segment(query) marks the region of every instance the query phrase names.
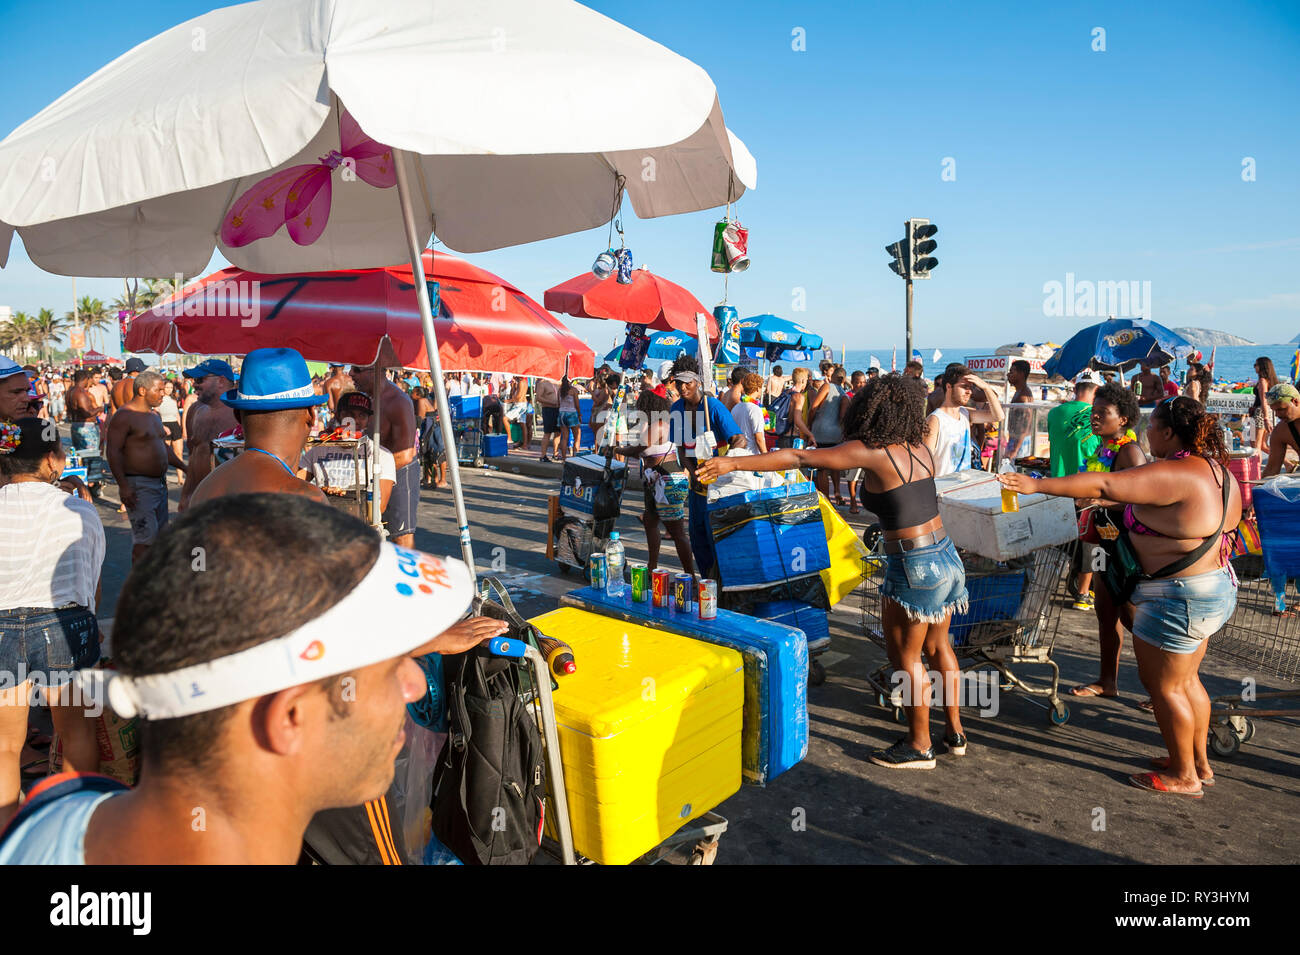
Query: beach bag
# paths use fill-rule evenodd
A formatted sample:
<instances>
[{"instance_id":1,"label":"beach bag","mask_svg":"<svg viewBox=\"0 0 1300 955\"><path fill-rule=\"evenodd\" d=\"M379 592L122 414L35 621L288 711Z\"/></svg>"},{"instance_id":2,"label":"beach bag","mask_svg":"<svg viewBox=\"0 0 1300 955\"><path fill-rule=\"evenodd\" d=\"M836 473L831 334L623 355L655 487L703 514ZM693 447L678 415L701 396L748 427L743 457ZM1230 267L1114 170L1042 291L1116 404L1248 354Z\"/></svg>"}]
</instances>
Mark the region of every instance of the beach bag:
<instances>
[{"instance_id":1,"label":"beach bag","mask_svg":"<svg viewBox=\"0 0 1300 955\"><path fill-rule=\"evenodd\" d=\"M863 576L865 561L868 555L867 548L840 514L836 512L824 495L820 495L819 506L830 558L830 566L819 571L831 606L834 606L855 591Z\"/></svg>"},{"instance_id":2,"label":"beach bag","mask_svg":"<svg viewBox=\"0 0 1300 955\"><path fill-rule=\"evenodd\" d=\"M791 393L787 391L772 400L769 411L771 426L771 432L779 436L784 436L790 431L791 425L790 413Z\"/></svg>"}]
</instances>

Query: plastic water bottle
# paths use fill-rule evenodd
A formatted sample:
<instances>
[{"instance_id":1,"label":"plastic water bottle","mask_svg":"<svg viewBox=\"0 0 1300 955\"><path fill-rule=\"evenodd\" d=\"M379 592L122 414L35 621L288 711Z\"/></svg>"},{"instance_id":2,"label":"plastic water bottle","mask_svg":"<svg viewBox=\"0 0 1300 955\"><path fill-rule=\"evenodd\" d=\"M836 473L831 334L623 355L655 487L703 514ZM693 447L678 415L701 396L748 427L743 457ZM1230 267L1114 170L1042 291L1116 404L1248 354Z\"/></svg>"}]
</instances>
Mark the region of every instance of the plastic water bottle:
<instances>
[{"instance_id":1,"label":"plastic water bottle","mask_svg":"<svg viewBox=\"0 0 1300 955\"><path fill-rule=\"evenodd\" d=\"M606 592L608 596L622 596L624 589L625 548L619 538L619 532L613 531L610 536L605 548L607 569Z\"/></svg>"},{"instance_id":2,"label":"plastic water bottle","mask_svg":"<svg viewBox=\"0 0 1300 955\"><path fill-rule=\"evenodd\" d=\"M1014 513L1019 511L1018 492L1006 487L1001 487L1002 513ZM1015 473L1015 470L1011 463L1008 459L1003 459L998 473Z\"/></svg>"}]
</instances>

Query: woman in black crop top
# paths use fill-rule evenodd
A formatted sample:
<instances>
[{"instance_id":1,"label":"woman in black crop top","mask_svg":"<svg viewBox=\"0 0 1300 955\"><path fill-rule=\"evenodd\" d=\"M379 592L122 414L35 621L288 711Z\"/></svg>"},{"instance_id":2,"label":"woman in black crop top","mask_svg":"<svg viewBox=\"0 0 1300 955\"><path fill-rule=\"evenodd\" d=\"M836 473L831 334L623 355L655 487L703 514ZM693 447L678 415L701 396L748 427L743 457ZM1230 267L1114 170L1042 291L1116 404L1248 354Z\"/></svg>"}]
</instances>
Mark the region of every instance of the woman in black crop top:
<instances>
[{"instance_id":1,"label":"woman in black crop top","mask_svg":"<svg viewBox=\"0 0 1300 955\"><path fill-rule=\"evenodd\" d=\"M964 755L967 744L957 703L961 672L947 636L952 613L968 608L964 567L939 518L934 480L934 463L923 441L926 394L920 381L892 373L869 381L853 400L844 420L845 443L827 448L778 450L764 455L714 458L700 467L698 476L707 481L733 470L782 471L798 468L862 469L861 490L862 503L877 516L884 531L887 566L882 588L882 621L888 652L902 689L910 732L888 749L873 753L871 762L891 768L935 768L935 755L929 733L929 681L922 654L941 672L945 684L937 698L942 699L949 729L943 739L948 753Z\"/></svg>"}]
</instances>

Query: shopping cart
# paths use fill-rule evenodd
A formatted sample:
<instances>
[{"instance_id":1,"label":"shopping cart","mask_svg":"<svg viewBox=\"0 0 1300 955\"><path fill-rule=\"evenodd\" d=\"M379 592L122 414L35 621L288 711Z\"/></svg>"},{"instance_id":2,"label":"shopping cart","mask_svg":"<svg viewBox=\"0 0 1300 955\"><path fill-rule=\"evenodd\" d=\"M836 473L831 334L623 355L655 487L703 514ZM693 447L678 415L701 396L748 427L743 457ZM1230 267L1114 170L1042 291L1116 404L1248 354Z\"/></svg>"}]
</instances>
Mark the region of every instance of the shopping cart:
<instances>
[{"instance_id":1,"label":"shopping cart","mask_svg":"<svg viewBox=\"0 0 1300 955\"><path fill-rule=\"evenodd\" d=\"M1000 674L1000 691L1018 690L1048 700L1048 720L1054 725L1065 725L1071 712L1059 693L1059 668L1052 656L1062 608L1066 602L1067 571L1075 544L1040 548L1019 559L997 562L963 551L969 607L953 616L949 630L953 648L963 671L990 670ZM882 537L868 534L871 552L864 562L862 621L865 635L884 650L881 589L886 566ZM867 678L877 694L877 704L893 711L896 720L903 723L902 690L892 683L892 665L886 663ZM1013 668L1025 665L1049 666L1051 674L1044 686L1026 683Z\"/></svg>"},{"instance_id":2,"label":"shopping cart","mask_svg":"<svg viewBox=\"0 0 1300 955\"><path fill-rule=\"evenodd\" d=\"M521 681L525 701L531 705L542 736L547 775L547 798L546 817L554 821L555 838L543 837L542 848L547 854L565 865L595 864L575 851L561 756L558 727L553 705L551 676L544 657L537 649L520 639L499 637L489 641L489 648L493 654L518 660L527 678ZM636 861L635 864L653 864L664 860L675 851L689 848L691 865L711 865L714 861L721 836L728 827L728 820L711 810L676 832Z\"/></svg>"},{"instance_id":3,"label":"shopping cart","mask_svg":"<svg viewBox=\"0 0 1300 955\"><path fill-rule=\"evenodd\" d=\"M1277 593L1271 581L1262 575L1262 561L1252 555L1244 555L1232 561L1239 578L1236 609L1222 629L1208 639L1207 653L1218 660L1245 666L1251 676L1277 677L1290 683L1300 682L1300 617L1291 612L1286 615L1276 615ZM1300 698L1300 689L1260 693L1246 692L1213 698L1208 744L1211 750L1220 757L1233 757L1255 734L1254 720L1260 718L1300 718L1299 709L1269 709L1245 704ZM1284 599L1289 586L1294 589L1294 582L1286 581L1280 591Z\"/></svg>"}]
</instances>

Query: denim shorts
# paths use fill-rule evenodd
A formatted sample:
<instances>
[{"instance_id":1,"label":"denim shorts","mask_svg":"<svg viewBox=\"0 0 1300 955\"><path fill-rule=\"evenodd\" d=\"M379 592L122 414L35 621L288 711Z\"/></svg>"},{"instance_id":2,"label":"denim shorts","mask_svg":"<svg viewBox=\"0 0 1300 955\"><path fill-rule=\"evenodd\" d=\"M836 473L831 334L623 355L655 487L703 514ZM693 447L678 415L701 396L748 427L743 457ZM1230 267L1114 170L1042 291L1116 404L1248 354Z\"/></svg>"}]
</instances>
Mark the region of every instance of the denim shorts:
<instances>
[{"instance_id":1,"label":"denim shorts","mask_svg":"<svg viewBox=\"0 0 1300 955\"><path fill-rule=\"evenodd\" d=\"M879 593L900 606L912 621L932 623L942 622L952 612L963 612L968 609L969 597L966 586L964 566L950 538L945 537L942 541L899 554L887 553L885 577Z\"/></svg>"},{"instance_id":2,"label":"denim shorts","mask_svg":"<svg viewBox=\"0 0 1300 955\"><path fill-rule=\"evenodd\" d=\"M1229 566L1209 572L1190 576L1139 582L1131 599L1134 609L1133 636L1170 653L1186 654L1195 652L1208 637L1219 631L1232 615L1237 601L1237 582Z\"/></svg>"},{"instance_id":3,"label":"denim shorts","mask_svg":"<svg viewBox=\"0 0 1300 955\"><path fill-rule=\"evenodd\" d=\"M578 412L565 411L560 413L560 422L563 427L575 428L580 426L581 422Z\"/></svg>"},{"instance_id":4,"label":"denim shorts","mask_svg":"<svg viewBox=\"0 0 1300 955\"><path fill-rule=\"evenodd\" d=\"M33 674L59 670L66 671L91 667L100 658L100 633L95 615L88 608L73 606L61 609L21 608L0 611L0 680L10 687L22 682Z\"/></svg>"}]
</instances>

